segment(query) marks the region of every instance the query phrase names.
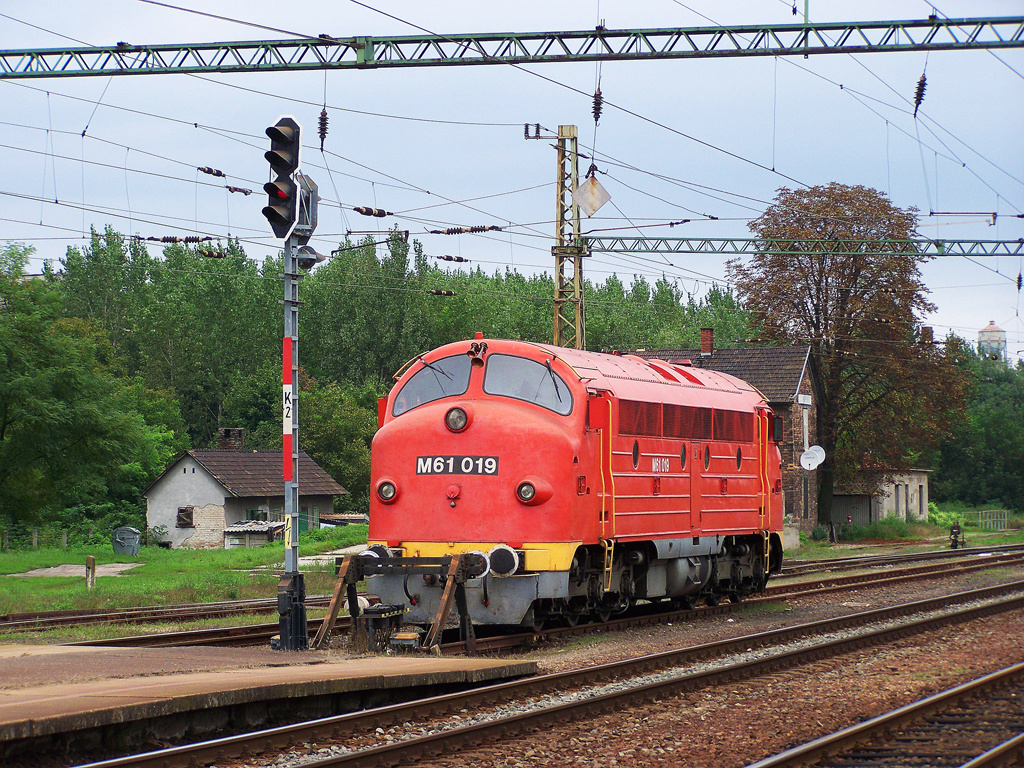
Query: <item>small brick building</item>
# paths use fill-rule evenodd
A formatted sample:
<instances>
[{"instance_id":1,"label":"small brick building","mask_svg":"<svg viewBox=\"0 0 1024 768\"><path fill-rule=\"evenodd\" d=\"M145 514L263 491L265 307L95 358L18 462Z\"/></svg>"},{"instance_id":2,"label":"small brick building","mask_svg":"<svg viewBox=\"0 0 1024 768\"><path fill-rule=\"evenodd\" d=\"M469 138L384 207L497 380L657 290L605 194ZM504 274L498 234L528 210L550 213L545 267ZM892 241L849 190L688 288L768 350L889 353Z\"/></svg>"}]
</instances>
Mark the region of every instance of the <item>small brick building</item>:
<instances>
[{"instance_id":1,"label":"small brick building","mask_svg":"<svg viewBox=\"0 0 1024 768\"><path fill-rule=\"evenodd\" d=\"M855 482L837 486L833 501L832 519L838 524L847 522L863 526L891 517L910 522L928 520L929 488L928 479L931 469L911 469L902 473L886 474L880 484L876 473L865 473L860 483Z\"/></svg>"},{"instance_id":2,"label":"small brick building","mask_svg":"<svg viewBox=\"0 0 1024 768\"><path fill-rule=\"evenodd\" d=\"M190 450L179 456L142 494L147 502L147 524L148 528L165 527L167 531L163 538L172 547L214 547L247 545L271 540L284 526L249 526L251 530L260 527L263 536L238 538L235 534L249 521L257 523L272 523L284 520L283 451L249 451L228 449ZM299 454L299 530L319 528L319 515L332 513L334 497L348 493L303 451ZM226 542L225 529L231 531Z\"/></svg>"},{"instance_id":3,"label":"small brick building","mask_svg":"<svg viewBox=\"0 0 1024 768\"><path fill-rule=\"evenodd\" d=\"M814 445L816 441L816 416L812 380L816 373L810 347L781 347L715 348L713 329L701 329L701 349L638 350L635 354L648 359L660 359L676 364L688 364L729 374L746 381L760 391L775 413L784 419L784 441L781 445L784 513L803 530L809 531L817 525L817 471L806 471L800 465L799 459L804 450L804 411L807 413L807 445Z\"/></svg>"}]
</instances>

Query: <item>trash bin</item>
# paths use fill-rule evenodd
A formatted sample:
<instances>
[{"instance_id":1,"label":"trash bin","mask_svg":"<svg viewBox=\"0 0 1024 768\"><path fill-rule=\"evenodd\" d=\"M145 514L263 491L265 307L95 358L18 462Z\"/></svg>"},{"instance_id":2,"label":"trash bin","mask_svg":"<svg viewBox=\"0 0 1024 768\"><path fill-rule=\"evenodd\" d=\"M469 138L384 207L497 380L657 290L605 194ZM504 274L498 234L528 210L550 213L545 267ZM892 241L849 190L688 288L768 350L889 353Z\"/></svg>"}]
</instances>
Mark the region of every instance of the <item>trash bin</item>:
<instances>
[{"instance_id":1,"label":"trash bin","mask_svg":"<svg viewBox=\"0 0 1024 768\"><path fill-rule=\"evenodd\" d=\"M131 527L120 527L115 529L112 536L113 552L116 554L125 554L133 556L138 556L141 539L141 534L139 530Z\"/></svg>"}]
</instances>

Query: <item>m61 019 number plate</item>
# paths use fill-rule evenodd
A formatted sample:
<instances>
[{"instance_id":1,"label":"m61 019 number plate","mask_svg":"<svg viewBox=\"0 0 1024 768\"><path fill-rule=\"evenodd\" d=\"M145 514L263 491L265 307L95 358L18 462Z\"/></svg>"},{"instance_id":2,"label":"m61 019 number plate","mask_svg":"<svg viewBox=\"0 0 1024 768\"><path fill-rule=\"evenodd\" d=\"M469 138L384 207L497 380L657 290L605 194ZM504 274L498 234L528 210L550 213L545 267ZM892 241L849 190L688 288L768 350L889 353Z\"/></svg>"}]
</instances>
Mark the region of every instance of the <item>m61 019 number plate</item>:
<instances>
[{"instance_id":1,"label":"m61 019 number plate","mask_svg":"<svg viewBox=\"0 0 1024 768\"><path fill-rule=\"evenodd\" d=\"M417 456L416 461L416 475L425 475L458 474L465 475L498 475L498 456L458 456L446 455L444 456Z\"/></svg>"}]
</instances>

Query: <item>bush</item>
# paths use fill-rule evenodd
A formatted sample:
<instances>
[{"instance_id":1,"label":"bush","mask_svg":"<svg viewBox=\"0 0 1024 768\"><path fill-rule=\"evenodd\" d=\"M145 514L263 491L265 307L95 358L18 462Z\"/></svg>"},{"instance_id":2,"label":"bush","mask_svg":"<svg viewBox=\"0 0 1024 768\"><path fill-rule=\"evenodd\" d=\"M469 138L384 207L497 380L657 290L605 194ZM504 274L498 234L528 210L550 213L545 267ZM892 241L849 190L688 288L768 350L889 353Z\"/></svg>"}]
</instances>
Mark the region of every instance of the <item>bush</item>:
<instances>
[{"instance_id":1,"label":"bush","mask_svg":"<svg viewBox=\"0 0 1024 768\"><path fill-rule=\"evenodd\" d=\"M828 529L823 525L818 525L812 530L811 537L814 541L822 541L828 539L829 537Z\"/></svg>"},{"instance_id":2,"label":"bush","mask_svg":"<svg viewBox=\"0 0 1024 768\"><path fill-rule=\"evenodd\" d=\"M928 520L930 524L946 529L950 528L954 522L961 522L962 513L959 511L941 511L935 503L929 501L928 510Z\"/></svg>"}]
</instances>

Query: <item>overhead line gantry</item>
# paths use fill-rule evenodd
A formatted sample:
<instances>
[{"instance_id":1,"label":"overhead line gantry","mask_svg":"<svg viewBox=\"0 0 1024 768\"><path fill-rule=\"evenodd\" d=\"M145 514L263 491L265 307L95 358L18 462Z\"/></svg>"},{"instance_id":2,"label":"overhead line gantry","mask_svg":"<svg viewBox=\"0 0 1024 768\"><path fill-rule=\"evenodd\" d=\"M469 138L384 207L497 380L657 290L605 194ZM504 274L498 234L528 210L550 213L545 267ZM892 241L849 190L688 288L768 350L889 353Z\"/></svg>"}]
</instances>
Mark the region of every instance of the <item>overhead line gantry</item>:
<instances>
[{"instance_id":1,"label":"overhead line gantry","mask_svg":"<svg viewBox=\"0 0 1024 768\"><path fill-rule=\"evenodd\" d=\"M288 40L142 45L120 42L112 46L13 50L0 50L0 79L29 79L119 75L182 74L478 65L775 56L1017 48L1024 47L1024 16L952 19L932 17L922 20L689 27L615 30L602 27L577 31L494 34L466 34L336 38L328 35Z\"/></svg>"},{"instance_id":2,"label":"overhead line gantry","mask_svg":"<svg viewBox=\"0 0 1024 768\"><path fill-rule=\"evenodd\" d=\"M685 238L630 236L607 237L584 235L579 244L583 253L601 253L712 254L722 256L745 256L764 253L792 256L822 254L852 256L868 253L908 253L934 257L953 256L983 257L1024 255L1024 239L1012 240L909 239L905 240L870 239L861 240L839 239L822 240L806 239L716 238Z\"/></svg>"},{"instance_id":3,"label":"overhead line gantry","mask_svg":"<svg viewBox=\"0 0 1024 768\"><path fill-rule=\"evenodd\" d=\"M685 59L1018 48L1024 47L1024 16L952 19L933 16L916 21L846 22L613 30L600 26L592 30L501 34L466 34L336 38L329 35L291 40L152 45L120 42L113 46L0 51L0 80L126 75L223 73L273 71L373 69L407 67ZM558 223L554 253L556 263L555 344L584 348L582 257L590 252L750 254L761 251L805 254L808 243L767 244L759 239L581 237L579 230L579 211L571 196L577 179L576 131L571 125L559 128ZM1020 255L1021 242L916 240L890 244L899 251L938 255ZM863 252L864 244L842 244L851 253Z\"/></svg>"}]
</instances>

